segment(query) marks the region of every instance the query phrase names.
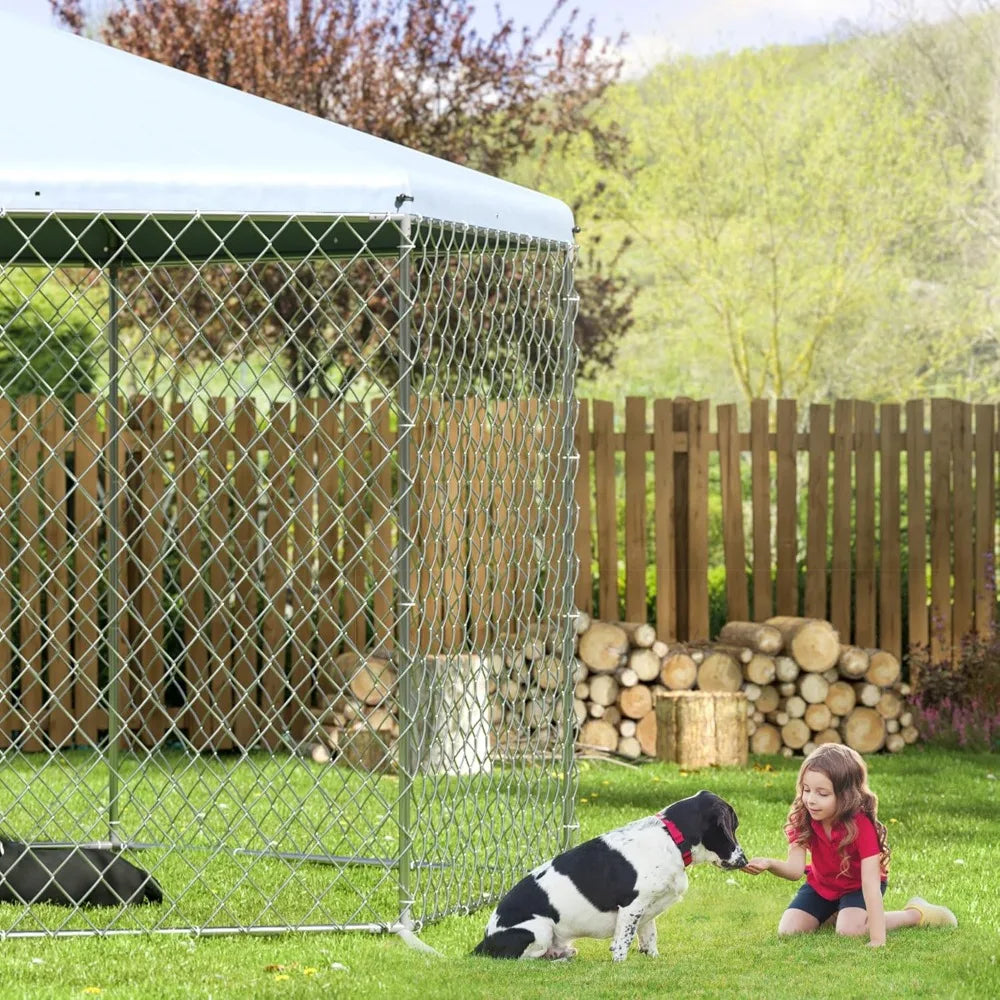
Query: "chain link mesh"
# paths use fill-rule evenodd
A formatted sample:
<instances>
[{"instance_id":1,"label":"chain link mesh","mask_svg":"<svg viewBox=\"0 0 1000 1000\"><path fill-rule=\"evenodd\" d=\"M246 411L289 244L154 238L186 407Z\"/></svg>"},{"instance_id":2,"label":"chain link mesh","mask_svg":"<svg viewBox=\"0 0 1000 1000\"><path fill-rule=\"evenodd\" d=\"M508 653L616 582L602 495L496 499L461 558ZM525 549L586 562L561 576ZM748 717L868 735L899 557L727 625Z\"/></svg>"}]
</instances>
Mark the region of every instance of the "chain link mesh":
<instances>
[{"instance_id":1,"label":"chain link mesh","mask_svg":"<svg viewBox=\"0 0 1000 1000\"><path fill-rule=\"evenodd\" d=\"M487 903L528 867L562 847L572 820L572 374L572 247L408 217L273 219L59 217L0 217L0 819L4 836L33 844L107 844L150 872L164 889L164 903L115 909L0 903L0 934L384 928L402 918L420 922Z\"/></svg>"}]
</instances>

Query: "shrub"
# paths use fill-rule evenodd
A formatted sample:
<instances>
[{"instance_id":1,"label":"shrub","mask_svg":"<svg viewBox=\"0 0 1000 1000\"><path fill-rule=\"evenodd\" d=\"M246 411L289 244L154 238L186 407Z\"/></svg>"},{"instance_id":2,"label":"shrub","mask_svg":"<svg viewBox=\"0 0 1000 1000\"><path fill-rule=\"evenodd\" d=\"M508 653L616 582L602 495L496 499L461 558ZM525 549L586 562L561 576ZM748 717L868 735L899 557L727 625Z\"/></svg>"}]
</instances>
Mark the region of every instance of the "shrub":
<instances>
[{"instance_id":1,"label":"shrub","mask_svg":"<svg viewBox=\"0 0 1000 1000\"><path fill-rule=\"evenodd\" d=\"M74 394L92 392L95 385L94 373L98 366L99 335L100 327L89 302L75 299L53 279L43 280L36 285L29 271L0 279L0 393L12 398L28 395L53 395L70 405Z\"/></svg>"},{"instance_id":2,"label":"shrub","mask_svg":"<svg viewBox=\"0 0 1000 1000\"><path fill-rule=\"evenodd\" d=\"M913 651L910 655L910 675L918 678L918 690L912 699L915 723L925 741L944 747L991 751L1000 749L1000 633L995 628L988 637L968 636L963 640L958 665L931 660L926 650Z\"/></svg>"}]
</instances>

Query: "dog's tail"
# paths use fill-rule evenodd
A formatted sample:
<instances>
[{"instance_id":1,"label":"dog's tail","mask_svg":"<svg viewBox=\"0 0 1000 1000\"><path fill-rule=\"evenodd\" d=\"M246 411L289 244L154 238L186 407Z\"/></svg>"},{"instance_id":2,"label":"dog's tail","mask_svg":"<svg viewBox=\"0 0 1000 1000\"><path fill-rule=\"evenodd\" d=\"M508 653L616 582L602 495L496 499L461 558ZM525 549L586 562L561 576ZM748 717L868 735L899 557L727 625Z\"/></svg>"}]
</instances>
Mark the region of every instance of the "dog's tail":
<instances>
[{"instance_id":1,"label":"dog's tail","mask_svg":"<svg viewBox=\"0 0 1000 1000\"><path fill-rule=\"evenodd\" d=\"M535 939L534 933L524 928L513 928L498 931L492 934L487 934L471 953L475 956L506 959L518 959L523 955L526 949Z\"/></svg>"}]
</instances>

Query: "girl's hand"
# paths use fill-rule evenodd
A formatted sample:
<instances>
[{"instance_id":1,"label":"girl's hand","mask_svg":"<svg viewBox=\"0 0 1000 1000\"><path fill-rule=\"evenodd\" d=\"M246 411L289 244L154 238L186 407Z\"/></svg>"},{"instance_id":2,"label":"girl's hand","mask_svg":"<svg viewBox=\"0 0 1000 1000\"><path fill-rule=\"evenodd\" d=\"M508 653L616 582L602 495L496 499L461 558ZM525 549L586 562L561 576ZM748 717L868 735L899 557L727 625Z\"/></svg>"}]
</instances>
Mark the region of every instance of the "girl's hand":
<instances>
[{"instance_id":1,"label":"girl's hand","mask_svg":"<svg viewBox=\"0 0 1000 1000\"><path fill-rule=\"evenodd\" d=\"M740 869L745 873L755 875L770 870L773 859L762 857L751 859L743 869Z\"/></svg>"}]
</instances>

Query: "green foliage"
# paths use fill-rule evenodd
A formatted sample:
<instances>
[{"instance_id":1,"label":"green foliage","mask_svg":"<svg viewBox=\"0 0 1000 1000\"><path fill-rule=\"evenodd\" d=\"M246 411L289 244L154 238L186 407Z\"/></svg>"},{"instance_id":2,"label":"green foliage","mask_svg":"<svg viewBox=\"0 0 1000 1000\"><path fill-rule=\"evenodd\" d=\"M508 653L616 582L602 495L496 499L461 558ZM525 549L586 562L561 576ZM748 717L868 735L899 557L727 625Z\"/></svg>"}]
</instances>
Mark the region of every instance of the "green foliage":
<instances>
[{"instance_id":1,"label":"green foliage","mask_svg":"<svg viewBox=\"0 0 1000 1000\"><path fill-rule=\"evenodd\" d=\"M0 274L0 392L11 398L29 395L53 395L70 405L74 394L93 392L99 361L100 320L97 311L87 298L74 297L55 279L29 270Z\"/></svg>"},{"instance_id":2,"label":"green foliage","mask_svg":"<svg viewBox=\"0 0 1000 1000\"><path fill-rule=\"evenodd\" d=\"M997 74L983 21L972 21L827 45L776 48L703 58L681 57L665 62L638 81L617 85L606 93L598 118L604 129L619 128L629 144L629 155L610 170L586 133L577 137L565 156L543 162L535 181L581 209L583 251L621 268L639 288L632 327L624 334L612 364L582 370L582 390L595 395L706 396L719 401L766 397L897 399L925 395L989 398L1000 384L1000 354L995 347L995 288L997 223L993 135L983 98ZM981 35L976 46L953 44L952 34ZM525 165L518 176L535 177Z\"/></svg>"},{"instance_id":3,"label":"green foliage","mask_svg":"<svg viewBox=\"0 0 1000 1000\"><path fill-rule=\"evenodd\" d=\"M923 739L942 747L993 751L1000 750L1000 631L994 629L988 636L970 635L963 640L956 665L949 661L934 661L926 649L913 650L907 658L911 677L916 676L919 690L913 699L916 723Z\"/></svg>"}]
</instances>

